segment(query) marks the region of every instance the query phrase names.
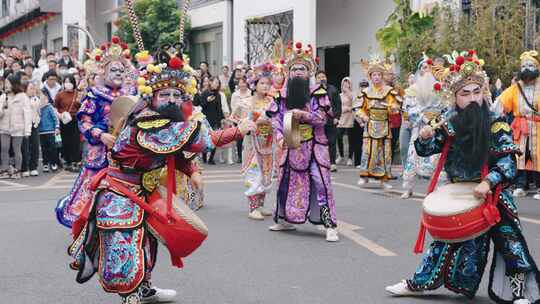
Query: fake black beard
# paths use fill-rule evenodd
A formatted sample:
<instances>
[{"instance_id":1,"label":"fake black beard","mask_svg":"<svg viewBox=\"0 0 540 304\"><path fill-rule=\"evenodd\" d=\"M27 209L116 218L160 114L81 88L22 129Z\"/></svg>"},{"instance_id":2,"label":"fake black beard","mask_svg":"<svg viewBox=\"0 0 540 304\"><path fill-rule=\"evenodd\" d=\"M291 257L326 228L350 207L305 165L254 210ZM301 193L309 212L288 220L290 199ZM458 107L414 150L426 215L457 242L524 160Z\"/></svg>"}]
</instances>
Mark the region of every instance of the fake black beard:
<instances>
[{"instance_id":1,"label":"fake black beard","mask_svg":"<svg viewBox=\"0 0 540 304\"><path fill-rule=\"evenodd\" d=\"M162 106L157 109L155 109L157 112L165 117L170 119L175 122L180 122L184 121L184 116L178 105L177 105L173 103L169 103L168 105Z\"/></svg>"},{"instance_id":2,"label":"fake black beard","mask_svg":"<svg viewBox=\"0 0 540 304\"><path fill-rule=\"evenodd\" d=\"M524 81L526 82L531 81L536 79L540 76L540 72L538 69L534 70L526 69L519 72L519 78Z\"/></svg>"},{"instance_id":3,"label":"fake black beard","mask_svg":"<svg viewBox=\"0 0 540 304\"><path fill-rule=\"evenodd\" d=\"M489 147L490 125L490 118L489 109L485 102L481 106L476 102L472 102L464 109L458 109L458 114L450 119L456 133L457 144L466 157L464 165L469 169L474 170L480 170L486 161Z\"/></svg>"},{"instance_id":4,"label":"fake black beard","mask_svg":"<svg viewBox=\"0 0 540 304\"><path fill-rule=\"evenodd\" d=\"M287 109L303 109L310 98L310 92L309 79L305 79L301 77L296 77L289 79L287 86L287 92L286 105Z\"/></svg>"}]
</instances>

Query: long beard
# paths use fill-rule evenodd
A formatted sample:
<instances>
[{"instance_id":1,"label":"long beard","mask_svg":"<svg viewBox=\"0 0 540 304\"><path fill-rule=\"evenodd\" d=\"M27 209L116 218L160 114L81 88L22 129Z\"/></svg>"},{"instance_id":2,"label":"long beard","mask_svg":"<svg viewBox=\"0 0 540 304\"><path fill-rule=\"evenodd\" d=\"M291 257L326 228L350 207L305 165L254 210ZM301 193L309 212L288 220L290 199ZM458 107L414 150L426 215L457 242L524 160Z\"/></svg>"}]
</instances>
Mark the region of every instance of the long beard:
<instances>
[{"instance_id":1,"label":"long beard","mask_svg":"<svg viewBox=\"0 0 540 304\"><path fill-rule=\"evenodd\" d=\"M519 72L519 78L524 81L526 82L531 81L539 77L540 76L540 72L538 69L534 70L526 69Z\"/></svg>"},{"instance_id":2,"label":"long beard","mask_svg":"<svg viewBox=\"0 0 540 304\"><path fill-rule=\"evenodd\" d=\"M173 103L169 103L169 104L162 106L154 110L156 111L163 116L170 119L175 122L181 122L185 120L184 115L181 110L179 106Z\"/></svg>"},{"instance_id":3,"label":"long beard","mask_svg":"<svg viewBox=\"0 0 540 304\"><path fill-rule=\"evenodd\" d=\"M490 125L490 118L489 109L486 103L482 103L482 107L475 102L471 102L465 109L458 109L458 114L450 120L456 132L456 137L459 141L461 149L467 157L465 159L465 166L472 170L479 170L484 164L487 158L489 147Z\"/></svg>"},{"instance_id":4,"label":"long beard","mask_svg":"<svg viewBox=\"0 0 540 304\"><path fill-rule=\"evenodd\" d=\"M310 98L310 94L309 79L305 79L301 77L295 77L288 80L287 89L286 105L287 109L303 109Z\"/></svg>"},{"instance_id":5,"label":"long beard","mask_svg":"<svg viewBox=\"0 0 540 304\"><path fill-rule=\"evenodd\" d=\"M437 99L437 95L434 90L434 85L437 81L431 73L427 73L423 76L418 76L415 83L416 91L416 99L418 103L422 106L430 105Z\"/></svg>"}]
</instances>

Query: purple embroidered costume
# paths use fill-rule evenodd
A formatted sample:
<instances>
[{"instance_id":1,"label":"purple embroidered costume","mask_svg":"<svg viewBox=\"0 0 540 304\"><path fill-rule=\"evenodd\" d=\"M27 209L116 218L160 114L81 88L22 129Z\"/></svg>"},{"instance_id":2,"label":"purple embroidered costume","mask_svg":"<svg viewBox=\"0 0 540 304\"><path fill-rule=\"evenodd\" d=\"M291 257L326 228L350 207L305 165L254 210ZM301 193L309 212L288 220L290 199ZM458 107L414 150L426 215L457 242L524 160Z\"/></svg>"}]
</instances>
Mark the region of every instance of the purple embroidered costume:
<instances>
[{"instance_id":1,"label":"purple embroidered costume","mask_svg":"<svg viewBox=\"0 0 540 304\"><path fill-rule=\"evenodd\" d=\"M130 95L135 94L134 90L130 91L127 89L114 90L106 86L91 87L81 101L81 107L77 115L78 122L81 133L84 137L85 150L82 169L69 195L60 200L56 208L56 213L58 221L63 225L70 228L77 219L81 211L84 206L84 202L89 200L93 194L88 190L88 185L92 177L100 170L108 166L107 155L107 148L100 139L100 135L105 132L108 132L109 124L108 118L110 113L110 107L114 99L121 96Z\"/></svg>"},{"instance_id":2,"label":"purple embroidered costume","mask_svg":"<svg viewBox=\"0 0 540 304\"><path fill-rule=\"evenodd\" d=\"M327 120L333 117L329 99L324 89L318 89L312 92L310 101L306 105L304 109L308 114L301 118L300 127L303 139L300 148L292 149L284 146L284 115L287 111L285 97L276 97L267 112L268 116L272 117L272 123L278 147L283 147L283 153L279 162L279 175L276 211L274 217L275 222L282 219L291 224L300 224L308 221L317 225L323 225L328 228L336 227L337 222L336 218L335 205L331 184L330 161L327 138L324 131L324 126Z\"/></svg>"}]
</instances>

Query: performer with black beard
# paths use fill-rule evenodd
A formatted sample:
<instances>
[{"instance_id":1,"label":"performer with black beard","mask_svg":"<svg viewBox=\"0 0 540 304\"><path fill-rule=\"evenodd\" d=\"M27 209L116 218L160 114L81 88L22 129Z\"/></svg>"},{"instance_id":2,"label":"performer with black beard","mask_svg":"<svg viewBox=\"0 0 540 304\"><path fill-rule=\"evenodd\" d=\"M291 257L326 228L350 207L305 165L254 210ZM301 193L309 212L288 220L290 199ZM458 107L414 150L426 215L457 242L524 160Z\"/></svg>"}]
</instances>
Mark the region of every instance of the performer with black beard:
<instances>
[{"instance_id":1,"label":"performer with black beard","mask_svg":"<svg viewBox=\"0 0 540 304\"><path fill-rule=\"evenodd\" d=\"M331 185L330 160L328 145L328 140L325 134L325 123L334 118L326 90L321 86L310 88L309 78L316 70L316 62L311 45L304 49L301 43L296 43L294 52L290 47L288 51L287 66L289 73L289 78L284 96L276 96L266 114L271 117L275 138L279 148L283 150L281 158L277 160L280 165L276 209L274 216L276 224L270 227L272 231L295 230L294 224L301 224L309 221L316 225L323 225L326 229L326 240L330 242L338 242L337 224L333 194ZM292 111L294 117L300 121L300 130L302 138L301 146L295 149L286 146L284 139L284 116L287 111Z\"/></svg>"},{"instance_id":2,"label":"performer with black beard","mask_svg":"<svg viewBox=\"0 0 540 304\"><path fill-rule=\"evenodd\" d=\"M532 197L540 201L540 112L540 91L539 70L540 64L537 58L538 54L536 51L529 51L524 53L520 56L521 62L521 68L519 74L519 80L507 89L498 97L498 101L502 106L505 113L512 113L514 117L512 124L514 142L519 148L522 153L518 158L518 175L514 192L514 196L519 197L526 196L525 190L528 186L528 179L534 180L537 188L537 193Z\"/></svg>"},{"instance_id":3,"label":"performer with black beard","mask_svg":"<svg viewBox=\"0 0 540 304\"><path fill-rule=\"evenodd\" d=\"M484 99L484 86L486 75L474 52L466 52L454 57L448 56L451 66L442 72L444 76L442 83L435 87L441 89L442 99L454 106L446 114L441 127L433 128L434 124L423 127L414 145L419 156L429 156L443 152L442 159L446 156L444 168L451 183L475 182L474 195L478 200L484 200L494 192L496 202L490 210L484 209L483 215L493 220L488 231L477 236L470 236L470 240L452 243L441 241L434 241L423 257L419 266L411 279L387 287L386 290L396 296L413 296L422 295L424 291L434 290L444 285L448 289L471 298L475 296L485 269L490 249L490 242L494 242L494 251L489 280L489 296L494 302L521 304L540 303L540 273L529 251L522 232L516 206L510 192L509 186L516 173L515 155L520 153L512 140L511 127L501 119L495 119ZM415 252L420 253L423 249L423 242L426 230L422 229L415 247Z\"/></svg>"}]
</instances>

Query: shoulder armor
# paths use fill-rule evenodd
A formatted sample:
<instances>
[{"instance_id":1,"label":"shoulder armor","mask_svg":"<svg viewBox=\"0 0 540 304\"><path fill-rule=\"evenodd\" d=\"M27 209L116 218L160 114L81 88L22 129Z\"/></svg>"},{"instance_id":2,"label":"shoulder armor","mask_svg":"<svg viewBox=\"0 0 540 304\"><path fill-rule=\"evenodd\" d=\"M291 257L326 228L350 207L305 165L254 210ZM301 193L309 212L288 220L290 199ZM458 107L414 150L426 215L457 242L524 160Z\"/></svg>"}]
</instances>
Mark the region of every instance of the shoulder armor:
<instances>
[{"instance_id":1,"label":"shoulder armor","mask_svg":"<svg viewBox=\"0 0 540 304\"><path fill-rule=\"evenodd\" d=\"M327 93L327 91L323 88L321 87L312 94L315 96L319 96L326 95Z\"/></svg>"},{"instance_id":2,"label":"shoulder armor","mask_svg":"<svg viewBox=\"0 0 540 304\"><path fill-rule=\"evenodd\" d=\"M94 93L90 90L88 90L86 94L86 97L94 99L95 97L96 99L96 95L94 95Z\"/></svg>"},{"instance_id":3,"label":"shoulder armor","mask_svg":"<svg viewBox=\"0 0 540 304\"><path fill-rule=\"evenodd\" d=\"M509 124L505 122L501 121L497 121L493 123L491 127L491 133L495 134L501 132L499 131L504 131L505 133L509 133L511 130L511 128Z\"/></svg>"},{"instance_id":4,"label":"shoulder armor","mask_svg":"<svg viewBox=\"0 0 540 304\"><path fill-rule=\"evenodd\" d=\"M159 129L164 127L168 125L171 121L170 119L163 118L159 118L161 119L147 120L140 121L136 123L138 128L145 130Z\"/></svg>"}]
</instances>

